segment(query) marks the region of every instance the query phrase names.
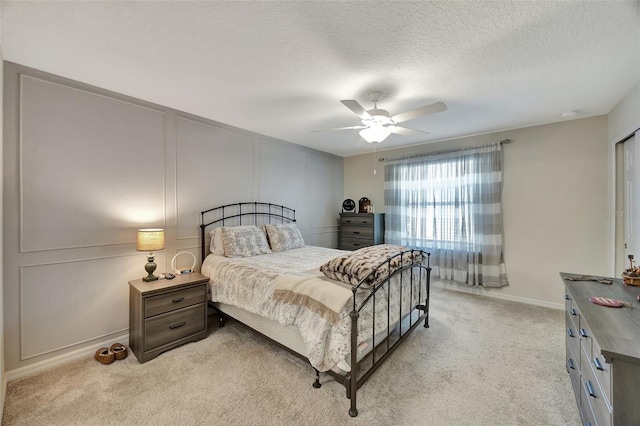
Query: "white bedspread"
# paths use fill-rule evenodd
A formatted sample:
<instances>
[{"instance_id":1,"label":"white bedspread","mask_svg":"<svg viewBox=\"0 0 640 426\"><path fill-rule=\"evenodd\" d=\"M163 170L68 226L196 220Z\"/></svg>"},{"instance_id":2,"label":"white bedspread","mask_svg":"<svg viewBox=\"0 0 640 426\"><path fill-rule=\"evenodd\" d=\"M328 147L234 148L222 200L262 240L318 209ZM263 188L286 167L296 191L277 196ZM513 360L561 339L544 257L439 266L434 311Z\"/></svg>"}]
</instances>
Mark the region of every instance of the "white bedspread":
<instances>
[{"instance_id":1,"label":"white bedspread","mask_svg":"<svg viewBox=\"0 0 640 426\"><path fill-rule=\"evenodd\" d=\"M306 308L272 300L274 283L280 274L289 273L320 275L319 266L344 252L339 250L310 246L281 252L244 258L229 258L210 254L205 260L202 267L202 273L210 278L211 301L230 304L244 309L250 312L275 320L284 325L292 325L298 328L307 348L307 356L313 366L320 371L327 371L333 367L350 353L350 342L351 320L349 314L353 307L353 301L349 301L343 308L338 320L333 326L319 315ZM386 308L387 300L386 288L376 293L376 334L387 328ZM371 309L363 309L359 319L359 344L371 337L372 321ZM398 294L390 296L392 323L399 317ZM405 279L403 289L403 314L408 313L409 303L409 280ZM418 302L418 285L416 279L412 305ZM361 301L367 294L358 293L357 302ZM343 286L350 289L349 285L334 281L335 285Z\"/></svg>"}]
</instances>

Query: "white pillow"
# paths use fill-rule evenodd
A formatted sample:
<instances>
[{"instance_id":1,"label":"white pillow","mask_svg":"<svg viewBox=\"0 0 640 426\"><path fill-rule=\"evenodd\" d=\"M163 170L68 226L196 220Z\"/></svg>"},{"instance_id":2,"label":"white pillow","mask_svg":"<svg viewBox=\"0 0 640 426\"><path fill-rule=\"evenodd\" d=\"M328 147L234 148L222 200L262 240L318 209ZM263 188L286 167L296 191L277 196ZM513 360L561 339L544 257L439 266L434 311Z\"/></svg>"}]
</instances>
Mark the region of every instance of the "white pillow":
<instances>
[{"instance_id":1,"label":"white pillow","mask_svg":"<svg viewBox=\"0 0 640 426\"><path fill-rule=\"evenodd\" d=\"M222 241L224 249L224 255L227 257L246 257L270 253L272 252L268 244L264 229L253 226L222 227Z\"/></svg>"},{"instance_id":2,"label":"white pillow","mask_svg":"<svg viewBox=\"0 0 640 426\"><path fill-rule=\"evenodd\" d=\"M224 249L222 241L222 227L217 227L210 231L211 242L210 245L210 252L215 255L224 256Z\"/></svg>"}]
</instances>

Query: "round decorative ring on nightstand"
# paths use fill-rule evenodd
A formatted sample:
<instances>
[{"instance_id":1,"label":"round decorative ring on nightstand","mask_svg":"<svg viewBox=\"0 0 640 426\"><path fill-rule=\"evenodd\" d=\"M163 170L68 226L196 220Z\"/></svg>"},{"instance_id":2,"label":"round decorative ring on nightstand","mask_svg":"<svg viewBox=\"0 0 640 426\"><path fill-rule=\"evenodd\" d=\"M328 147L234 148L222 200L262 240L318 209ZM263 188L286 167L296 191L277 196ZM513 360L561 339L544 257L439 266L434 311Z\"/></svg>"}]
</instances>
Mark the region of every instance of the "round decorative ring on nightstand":
<instances>
[{"instance_id":1,"label":"round decorative ring on nightstand","mask_svg":"<svg viewBox=\"0 0 640 426\"><path fill-rule=\"evenodd\" d=\"M355 204L354 200L350 199L345 199L342 204L342 209L347 212L350 212L355 210Z\"/></svg>"},{"instance_id":2,"label":"round decorative ring on nightstand","mask_svg":"<svg viewBox=\"0 0 640 426\"><path fill-rule=\"evenodd\" d=\"M172 258L171 263L171 267L173 272L177 275L194 272L194 270L196 263L196 258L194 254L190 252L186 251L181 251L183 252L179 252ZM183 254L188 254L192 257L193 261L191 268L185 268L178 270L176 267L176 260L178 256Z\"/></svg>"}]
</instances>

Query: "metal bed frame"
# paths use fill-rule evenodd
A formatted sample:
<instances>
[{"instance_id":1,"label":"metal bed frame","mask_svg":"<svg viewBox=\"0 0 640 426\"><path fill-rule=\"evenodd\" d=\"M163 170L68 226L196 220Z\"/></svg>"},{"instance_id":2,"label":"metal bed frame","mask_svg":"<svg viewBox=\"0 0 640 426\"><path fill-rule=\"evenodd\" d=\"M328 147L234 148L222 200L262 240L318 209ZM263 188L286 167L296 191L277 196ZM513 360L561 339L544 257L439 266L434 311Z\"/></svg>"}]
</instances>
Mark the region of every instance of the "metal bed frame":
<instances>
[{"instance_id":1,"label":"metal bed frame","mask_svg":"<svg viewBox=\"0 0 640 426\"><path fill-rule=\"evenodd\" d=\"M352 287L351 334L350 372L342 374L330 370L326 372L346 388L346 396L350 401L349 415L353 417L357 416L357 391L424 319L424 328L429 328L430 273L430 253L414 249L409 249L399 253L384 261L357 285ZM295 210L281 205L261 202L241 202L212 208L201 212L201 253L203 262L207 253L206 236L206 228L215 224L225 227L225 222L233 226L268 223L285 223L296 222ZM375 305L376 295L383 287L391 288L394 283L399 289L399 320L393 328L390 323L390 305L389 300L391 291L386 292L387 304L387 322L386 333L380 341L376 341L375 319L376 313ZM360 312L372 302L372 350L358 362L358 324ZM379 268L387 266L387 271L392 271L391 262L400 256L400 264L403 265L404 256L409 256L413 260L418 252L426 261L427 265L415 262L401 267L388 274L386 278L370 288L364 284L369 277L374 275ZM410 302L413 300L414 280L418 280L418 300L425 301L412 307L411 311L403 313L402 298L403 280L409 275ZM265 335L238 321L245 326L293 354L307 361L307 358ZM356 295L359 291L369 293L360 304L356 303ZM319 371L314 368L316 375L313 388L321 388ZM210 305L220 313L220 327L224 326L223 314L209 301ZM204 219L213 215L216 219L208 221ZM400 275L398 280L391 281L396 275ZM409 274L402 274L409 269Z\"/></svg>"}]
</instances>

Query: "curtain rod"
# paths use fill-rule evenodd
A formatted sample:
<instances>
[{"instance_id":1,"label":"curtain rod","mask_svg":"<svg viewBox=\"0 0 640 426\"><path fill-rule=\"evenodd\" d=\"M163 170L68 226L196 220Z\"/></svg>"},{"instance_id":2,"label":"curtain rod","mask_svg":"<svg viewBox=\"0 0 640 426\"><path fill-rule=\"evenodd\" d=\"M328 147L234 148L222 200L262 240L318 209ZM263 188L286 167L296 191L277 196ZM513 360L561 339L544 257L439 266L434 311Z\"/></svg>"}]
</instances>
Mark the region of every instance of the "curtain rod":
<instances>
[{"instance_id":1,"label":"curtain rod","mask_svg":"<svg viewBox=\"0 0 640 426\"><path fill-rule=\"evenodd\" d=\"M378 159L379 162L406 159L435 154L440 154L454 152L458 151L462 151L466 149L473 149L481 146L475 146L473 147L447 150L437 151L425 153L420 153L407 156L404 156L388 158L382 157ZM510 139L503 139L498 142L502 145L511 143L513 141Z\"/></svg>"}]
</instances>

